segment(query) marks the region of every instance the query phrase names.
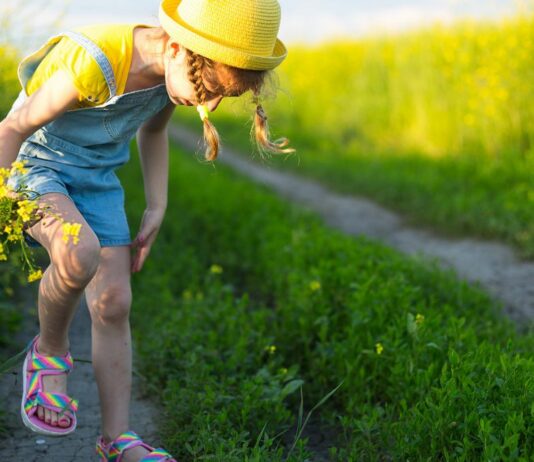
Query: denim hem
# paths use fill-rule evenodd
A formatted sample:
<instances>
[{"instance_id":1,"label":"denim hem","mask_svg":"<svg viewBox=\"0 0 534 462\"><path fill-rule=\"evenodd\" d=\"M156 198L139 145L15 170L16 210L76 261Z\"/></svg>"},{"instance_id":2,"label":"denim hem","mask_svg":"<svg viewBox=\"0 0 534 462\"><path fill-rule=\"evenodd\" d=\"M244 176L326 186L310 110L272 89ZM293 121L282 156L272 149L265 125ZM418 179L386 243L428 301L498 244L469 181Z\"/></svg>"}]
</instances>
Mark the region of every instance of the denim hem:
<instances>
[{"instance_id":1,"label":"denim hem","mask_svg":"<svg viewBox=\"0 0 534 462\"><path fill-rule=\"evenodd\" d=\"M132 241L130 238L125 238L123 239L99 239L100 245L102 247L108 247L117 246L130 245Z\"/></svg>"},{"instance_id":2,"label":"denim hem","mask_svg":"<svg viewBox=\"0 0 534 462\"><path fill-rule=\"evenodd\" d=\"M28 234L25 231L24 233L24 239L27 245L31 248L36 248L43 247L39 242L34 239Z\"/></svg>"},{"instance_id":3,"label":"denim hem","mask_svg":"<svg viewBox=\"0 0 534 462\"><path fill-rule=\"evenodd\" d=\"M44 188L43 190L37 191L31 191L29 192L30 198L30 200L34 200L44 195L44 194L53 193L57 193L62 194L68 197L71 201L72 202L74 202L72 198L68 193L66 189L56 188Z\"/></svg>"}]
</instances>

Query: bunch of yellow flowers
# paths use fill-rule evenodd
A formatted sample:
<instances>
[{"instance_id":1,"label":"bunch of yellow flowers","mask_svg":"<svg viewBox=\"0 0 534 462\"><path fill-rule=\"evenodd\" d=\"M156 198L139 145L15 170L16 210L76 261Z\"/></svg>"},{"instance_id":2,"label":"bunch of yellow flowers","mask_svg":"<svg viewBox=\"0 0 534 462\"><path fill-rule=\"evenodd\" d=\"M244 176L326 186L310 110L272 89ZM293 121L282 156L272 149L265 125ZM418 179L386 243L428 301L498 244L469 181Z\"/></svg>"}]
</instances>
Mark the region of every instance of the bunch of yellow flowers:
<instances>
[{"instance_id":1,"label":"bunch of yellow flowers","mask_svg":"<svg viewBox=\"0 0 534 462\"><path fill-rule=\"evenodd\" d=\"M28 283L42 278L42 270L36 267L29 247L24 238L23 231L45 215L52 215L63 222L64 241L68 243L68 237L72 235L74 244L78 243L81 224L64 222L62 218L53 213L46 207L40 206L36 201L29 198L32 192L23 183L15 190L7 182L12 175L28 173L24 162L16 161L11 164L11 168L0 168L0 261L6 261L12 247L18 244L22 252L23 264L28 268Z\"/></svg>"}]
</instances>

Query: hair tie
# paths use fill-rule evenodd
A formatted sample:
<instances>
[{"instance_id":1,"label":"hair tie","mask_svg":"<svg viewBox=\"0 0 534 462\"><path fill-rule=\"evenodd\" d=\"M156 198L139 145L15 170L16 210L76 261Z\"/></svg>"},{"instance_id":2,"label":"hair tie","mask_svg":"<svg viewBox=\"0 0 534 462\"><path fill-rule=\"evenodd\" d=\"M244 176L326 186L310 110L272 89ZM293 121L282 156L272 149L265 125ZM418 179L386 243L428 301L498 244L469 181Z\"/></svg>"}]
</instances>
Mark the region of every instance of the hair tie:
<instances>
[{"instance_id":1,"label":"hair tie","mask_svg":"<svg viewBox=\"0 0 534 462\"><path fill-rule=\"evenodd\" d=\"M209 110L207 106L205 105L197 105L197 110L199 113L201 120L203 121L209 118Z\"/></svg>"}]
</instances>

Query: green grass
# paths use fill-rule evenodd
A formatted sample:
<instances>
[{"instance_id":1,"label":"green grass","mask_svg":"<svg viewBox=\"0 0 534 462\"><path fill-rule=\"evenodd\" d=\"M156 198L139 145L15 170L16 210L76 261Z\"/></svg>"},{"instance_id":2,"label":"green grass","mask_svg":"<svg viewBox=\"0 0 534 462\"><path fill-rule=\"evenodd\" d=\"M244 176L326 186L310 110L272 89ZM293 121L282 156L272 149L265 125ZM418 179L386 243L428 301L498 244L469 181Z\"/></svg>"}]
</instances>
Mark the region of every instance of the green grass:
<instances>
[{"instance_id":1,"label":"green grass","mask_svg":"<svg viewBox=\"0 0 534 462\"><path fill-rule=\"evenodd\" d=\"M25 279L16 265L12 263L0 262L0 364L21 350L20 345L14 341L14 335L22 329L23 320L23 316L19 301L20 297L19 290L24 283ZM7 415L4 407L4 403L0 403L0 438L4 438L8 437L6 423Z\"/></svg>"},{"instance_id":2,"label":"green grass","mask_svg":"<svg viewBox=\"0 0 534 462\"><path fill-rule=\"evenodd\" d=\"M11 256L9 262L0 261L0 364L20 350L20 346L13 339L15 333L19 332L22 327L22 316L19 304L18 290L26 283L25 278L20 269L14 262L20 261L19 251L15 250ZM0 95L0 120L5 117L16 97L20 87L16 74L18 54L14 48L5 44L0 44ZM0 437L7 437L5 424L6 414L4 407L4 403L0 403Z\"/></svg>"},{"instance_id":3,"label":"green grass","mask_svg":"<svg viewBox=\"0 0 534 462\"><path fill-rule=\"evenodd\" d=\"M519 335L486 295L456 280L453 276L364 239L352 239L324 227L316 218L286 204L219 165L214 169L172 152L169 205L163 228L141 274L134 275L133 333L140 357L140 369L147 378L146 388L160 398L165 408L161 429L169 450L181 460L270 461L284 460L281 437L297 420L302 395L306 411L342 383L341 387L315 412L324 422L338 427L339 440L332 441L331 458L338 461L383 460L528 460L534 450L533 334ZM130 222L134 233L143 212L137 205L144 203L138 162L132 161L119 172L126 189ZM309 449L303 440L288 460L305 461ZM222 273L211 271L212 265L220 265ZM376 343L381 343L384 351L378 354Z\"/></svg>"}]
</instances>

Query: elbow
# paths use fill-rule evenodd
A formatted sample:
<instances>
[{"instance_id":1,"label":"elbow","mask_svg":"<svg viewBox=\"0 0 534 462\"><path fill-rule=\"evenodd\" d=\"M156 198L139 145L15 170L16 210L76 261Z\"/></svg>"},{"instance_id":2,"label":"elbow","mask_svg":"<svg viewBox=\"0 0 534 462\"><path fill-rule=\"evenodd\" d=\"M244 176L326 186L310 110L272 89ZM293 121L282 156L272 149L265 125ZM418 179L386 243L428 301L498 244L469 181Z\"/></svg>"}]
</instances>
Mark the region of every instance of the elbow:
<instances>
[{"instance_id":1,"label":"elbow","mask_svg":"<svg viewBox=\"0 0 534 462\"><path fill-rule=\"evenodd\" d=\"M7 139L15 141L15 139L20 139L21 143L26 138L22 138L22 136L17 130L12 127L7 118L0 121L0 138L4 143Z\"/></svg>"},{"instance_id":2,"label":"elbow","mask_svg":"<svg viewBox=\"0 0 534 462\"><path fill-rule=\"evenodd\" d=\"M26 131L20 130L16 123L15 123L7 117L0 122L0 139L4 140L8 139L22 143L26 139L34 133L37 129L25 130Z\"/></svg>"}]
</instances>

